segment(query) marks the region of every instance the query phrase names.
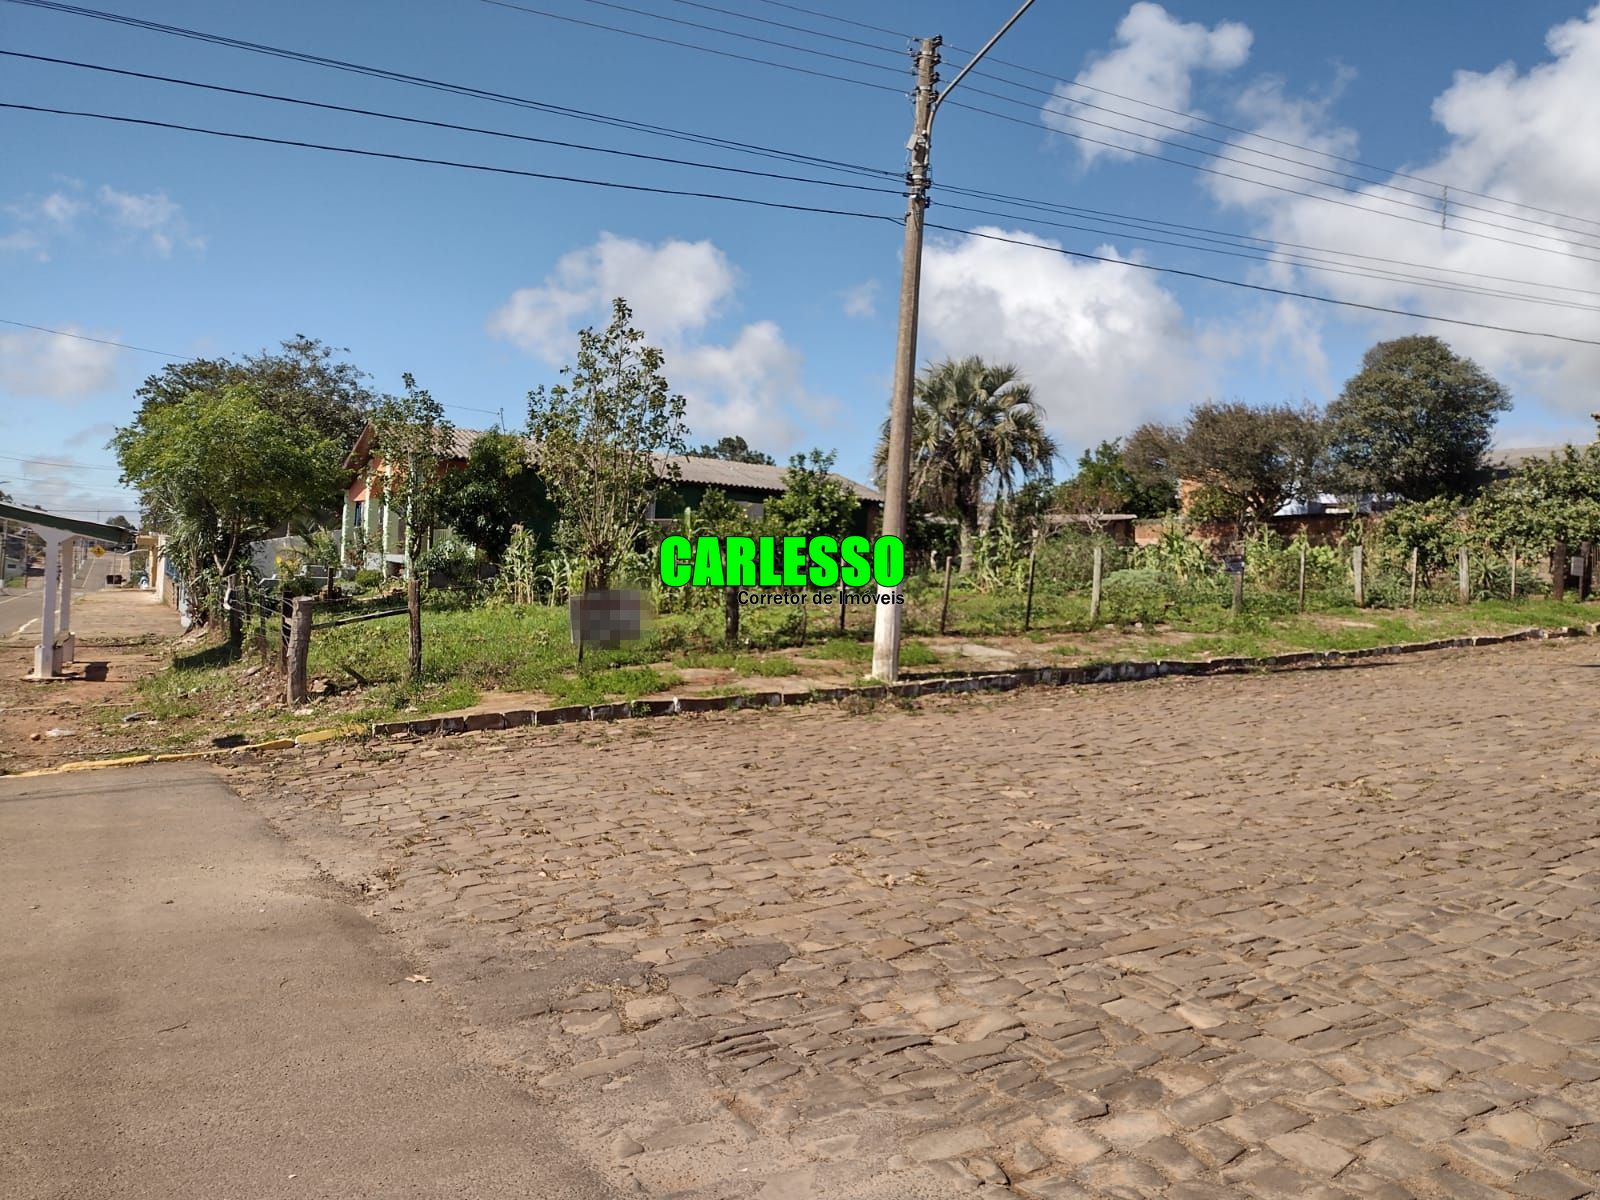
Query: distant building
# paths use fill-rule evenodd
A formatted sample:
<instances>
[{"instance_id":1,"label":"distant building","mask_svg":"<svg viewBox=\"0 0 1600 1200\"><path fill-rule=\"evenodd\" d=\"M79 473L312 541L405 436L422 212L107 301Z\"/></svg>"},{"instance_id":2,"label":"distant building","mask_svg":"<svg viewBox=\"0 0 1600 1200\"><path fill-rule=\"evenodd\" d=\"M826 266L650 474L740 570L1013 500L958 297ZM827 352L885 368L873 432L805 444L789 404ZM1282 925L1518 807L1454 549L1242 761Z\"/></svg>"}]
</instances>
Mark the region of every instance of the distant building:
<instances>
[{"instance_id":1,"label":"distant building","mask_svg":"<svg viewBox=\"0 0 1600 1200\"><path fill-rule=\"evenodd\" d=\"M672 522L688 508L698 507L708 489L718 488L731 500L744 506L753 518L760 518L767 503L784 492L786 467L693 456L663 456L658 459L663 468L676 463L680 477L651 504L650 521ZM375 445L376 429L368 423L343 464L354 476L346 492L342 525L342 544L354 537L357 529L366 531L366 566L397 575L404 567L404 526L401 512L388 508L374 482L383 472L381 453ZM858 519L861 533L877 527L880 522L882 498L873 488L836 474L863 501ZM464 467L473 445L485 432L455 428L447 470ZM524 438L536 464L537 446Z\"/></svg>"}]
</instances>

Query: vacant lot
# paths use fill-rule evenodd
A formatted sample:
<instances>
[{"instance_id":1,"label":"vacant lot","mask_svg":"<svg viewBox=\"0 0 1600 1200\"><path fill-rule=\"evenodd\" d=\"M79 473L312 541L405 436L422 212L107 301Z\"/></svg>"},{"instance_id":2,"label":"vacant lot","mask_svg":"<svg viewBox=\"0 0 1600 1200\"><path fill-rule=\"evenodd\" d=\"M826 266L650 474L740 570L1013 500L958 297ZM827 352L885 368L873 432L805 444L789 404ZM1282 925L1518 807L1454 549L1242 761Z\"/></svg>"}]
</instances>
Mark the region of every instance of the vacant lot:
<instances>
[{"instance_id":1,"label":"vacant lot","mask_svg":"<svg viewBox=\"0 0 1600 1200\"><path fill-rule=\"evenodd\" d=\"M927 702L919 711L757 713L557 729L281 756L238 768L232 778L339 875L362 886L479 1028L478 1046L552 1093L612 1171L636 1177L648 1192L708 1196L904 1195L925 1172L932 1189L984 1182L1024 1197L1583 1197L1600 1183L1600 816L1595 809L1598 650L1580 642L1503 647L1346 670Z\"/></svg>"}]
</instances>

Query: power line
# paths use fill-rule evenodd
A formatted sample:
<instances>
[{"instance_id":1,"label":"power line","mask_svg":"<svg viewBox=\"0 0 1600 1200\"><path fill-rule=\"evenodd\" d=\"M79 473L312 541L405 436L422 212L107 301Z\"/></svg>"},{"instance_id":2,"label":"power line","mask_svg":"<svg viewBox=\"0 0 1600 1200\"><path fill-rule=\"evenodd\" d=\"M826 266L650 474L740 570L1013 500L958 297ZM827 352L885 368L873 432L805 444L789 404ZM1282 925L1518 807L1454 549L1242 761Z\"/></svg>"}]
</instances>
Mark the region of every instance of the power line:
<instances>
[{"instance_id":1,"label":"power line","mask_svg":"<svg viewBox=\"0 0 1600 1200\"><path fill-rule=\"evenodd\" d=\"M898 219L882 214L860 212L726 194L596 179L444 159L212 129L143 118L0 101L0 108L90 119L200 134L222 138L293 147L364 157L449 167L480 172L578 184L616 190L722 201L782 210L856 217L898 223Z\"/></svg>"},{"instance_id":2,"label":"power line","mask_svg":"<svg viewBox=\"0 0 1600 1200\"><path fill-rule=\"evenodd\" d=\"M1236 153L1224 153L1182 143L1137 129L1132 129L1077 115L1068 111L1015 98L974 86L972 93L1083 124L1146 140L1190 153L1234 163L1238 166L1337 189L1352 194L1366 194L1361 190L1238 158L1237 153L1253 154L1299 165L1333 176L1433 200L1432 194L1390 184L1266 151L1254 150L1236 143L1135 116L1082 101L1067 101L1067 103L1111 113L1189 137L1221 145ZM1456 215L1456 221L1469 223L1549 240L1586 249L1600 249L1600 245L1583 242L1572 242L1533 230L1505 225L1477 218ZM1528 224L1542 226L1580 237L1600 236L1535 219L1497 212L1493 214ZM1372 199L1402 207L1438 214L1442 209L1431 203L1426 205L1373 194ZM1468 204L1456 203L1454 208L1488 212L1495 211ZM1029 121L1048 130L1064 132L1049 124Z\"/></svg>"},{"instance_id":3,"label":"power line","mask_svg":"<svg viewBox=\"0 0 1600 1200\"><path fill-rule=\"evenodd\" d=\"M1170 107L1148 100L1073 80L1064 80L1057 74L989 55L988 62L1046 80L1056 87L1074 88L1124 101L1257 140L1297 150L1365 169L1424 184L1436 189L1448 188L1454 195L1464 195L1567 220L1600 227L1600 219L1585 217L1462 187L1455 183L1450 183L1276 137L1210 118L1195 112ZM763 4L856 28L887 35L908 42L914 40L910 34L781 0L757 0ZM973 76L1042 94L1056 95L1054 88L1046 90L1019 83L991 70L978 69ZM1141 122L1159 125L1149 119L1111 109L1102 109ZM957 53L971 55L974 51L946 42L948 48ZM1094 107L1086 102L1063 97L1068 102ZM1265 153L1241 146L1237 148L1249 153ZM1512 213L1498 212L1503 216L1524 220ZM833 35L838 40L860 44L854 40ZM788 28L779 22L766 22ZM1391 185L1368 180L1380 186ZM685 4L691 0L676 0Z\"/></svg>"},{"instance_id":4,"label":"power line","mask_svg":"<svg viewBox=\"0 0 1600 1200\"><path fill-rule=\"evenodd\" d=\"M584 184L591 186L746 203L769 208L901 224L898 219L878 214L723 195L588 179L479 164L231 132L146 119L0 102L0 108L112 121L118 123L169 129L257 143L280 145L395 161L400 161L520 177ZM1124 260L947 226L929 224L931 228L977 238L1047 250L1072 257L1187 278L1356 309L1482 329L1590 345L1600 345L1600 341L1543 331L1529 330L1362 303L1204 274L1199 272Z\"/></svg>"},{"instance_id":5,"label":"power line","mask_svg":"<svg viewBox=\"0 0 1600 1200\"><path fill-rule=\"evenodd\" d=\"M5 0L12 3L105 22L300 63L544 113L752 155L872 177L899 180L903 172L703 134L486 89L215 34L187 27L165 24L51 0Z\"/></svg>"},{"instance_id":6,"label":"power line","mask_svg":"<svg viewBox=\"0 0 1600 1200\"><path fill-rule=\"evenodd\" d=\"M714 48L551 12L506 0L481 0L483 3L580 26L614 33L754 64L761 65L901 95L905 92L904 88L881 84L767 59ZM31 3L35 0L12 0L12 2ZM729 36L747 36L729 32ZM808 51L817 54L824 53L819 51ZM878 64L863 64L874 67Z\"/></svg>"},{"instance_id":7,"label":"power line","mask_svg":"<svg viewBox=\"0 0 1600 1200\"><path fill-rule=\"evenodd\" d=\"M1460 294L1525 302L1572 310L1600 313L1600 307L1568 300L1552 299L1398 273L1333 265L1296 255L1274 254L1248 248L1196 244L1196 242L1214 242L1219 239L1197 238L1192 241L1175 241L1140 233L1136 240L1141 243L1167 246L1267 263L1285 262L1305 270L1371 280L1402 283ZM1112 230L1033 217L1022 218L1015 214L946 203L943 207L956 211L1011 220L1027 220L1035 224L1114 237L1123 236Z\"/></svg>"},{"instance_id":8,"label":"power line","mask_svg":"<svg viewBox=\"0 0 1600 1200\"><path fill-rule=\"evenodd\" d=\"M129 344L113 340L100 338L8 319L0 318L0 323L39 332L151 354L174 360L186 360L191 356L175 354Z\"/></svg>"},{"instance_id":9,"label":"power line","mask_svg":"<svg viewBox=\"0 0 1600 1200\"><path fill-rule=\"evenodd\" d=\"M930 223L926 227L967 237L1010 244L1054 253L1065 256L1237 287L1255 291L1350 308L1499 332L1544 338L1577 344L1600 346L1600 340L1582 338L1545 331L1529 330L1430 314L1335 298L1283 288L1214 276L1199 272L1132 261L1045 245L1033 241Z\"/></svg>"},{"instance_id":10,"label":"power line","mask_svg":"<svg viewBox=\"0 0 1600 1200\"><path fill-rule=\"evenodd\" d=\"M903 56L904 48L886 46L879 42L871 42L759 17L744 12L694 0L672 0L679 4L773 27L780 28L884 53Z\"/></svg>"},{"instance_id":11,"label":"power line","mask_svg":"<svg viewBox=\"0 0 1600 1200\"><path fill-rule=\"evenodd\" d=\"M644 153L447 122L234 87L78 61L0 49L1 55L222 93L436 128L679 166L687 166L739 175L890 195L901 195L898 189L771 172Z\"/></svg>"},{"instance_id":12,"label":"power line","mask_svg":"<svg viewBox=\"0 0 1600 1200\"><path fill-rule=\"evenodd\" d=\"M951 101L948 106L978 113L1053 134L1108 147L1175 166L1232 179L1269 189L1299 196L1373 215L1425 226L1431 229L1438 228L1433 221L1373 208L1327 195L1298 189L1236 174L1200 164L1168 158L1139 148L1050 127L1018 117L958 101ZM1457 229L1452 231L1462 235L1582 261L1600 262L1600 258L1591 258L1550 247L1523 242L1474 231Z\"/></svg>"},{"instance_id":13,"label":"power line","mask_svg":"<svg viewBox=\"0 0 1600 1200\"><path fill-rule=\"evenodd\" d=\"M949 184L940 185L940 192L1001 202L1012 206L1076 216L1089 216L1114 224L1126 224L1136 229L1153 228L1214 236L1237 241L1383 264L1387 267L1402 267L1582 295L1600 296L1600 290L1571 287L1542 281L1503 276L1438 265L1293 242L1140 216L1077 206Z\"/></svg>"},{"instance_id":14,"label":"power line","mask_svg":"<svg viewBox=\"0 0 1600 1200\"><path fill-rule=\"evenodd\" d=\"M27 466L33 466L72 470L93 470L121 472L121 467L115 466L92 464L57 462L6 454L0 454L0 459L19 462Z\"/></svg>"}]
</instances>

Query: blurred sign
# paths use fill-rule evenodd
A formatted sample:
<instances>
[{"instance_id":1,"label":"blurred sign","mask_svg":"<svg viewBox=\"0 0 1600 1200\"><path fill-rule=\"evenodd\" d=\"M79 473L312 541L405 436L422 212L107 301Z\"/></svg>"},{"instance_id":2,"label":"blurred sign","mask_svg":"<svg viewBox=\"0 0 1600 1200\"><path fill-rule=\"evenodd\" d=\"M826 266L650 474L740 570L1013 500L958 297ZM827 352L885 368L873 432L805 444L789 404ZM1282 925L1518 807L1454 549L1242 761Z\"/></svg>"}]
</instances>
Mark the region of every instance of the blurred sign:
<instances>
[{"instance_id":1,"label":"blurred sign","mask_svg":"<svg viewBox=\"0 0 1600 1200\"><path fill-rule=\"evenodd\" d=\"M1224 563L1226 570L1229 574L1242 575L1245 569L1245 561L1243 556L1239 555L1228 555L1224 557Z\"/></svg>"},{"instance_id":2,"label":"blurred sign","mask_svg":"<svg viewBox=\"0 0 1600 1200\"><path fill-rule=\"evenodd\" d=\"M643 636L645 622L643 597L638 590L601 590L587 592L569 597L569 618L572 642L589 646L609 647L639 640Z\"/></svg>"},{"instance_id":3,"label":"blurred sign","mask_svg":"<svg viewBox=\"0 0 1600 1200\"><path fill-rule=\"evenodd\" d=\"M92 546L90 552L96 558L103 556L106 552L103 546L97 544Z\"/></svg>"}]
</instances>

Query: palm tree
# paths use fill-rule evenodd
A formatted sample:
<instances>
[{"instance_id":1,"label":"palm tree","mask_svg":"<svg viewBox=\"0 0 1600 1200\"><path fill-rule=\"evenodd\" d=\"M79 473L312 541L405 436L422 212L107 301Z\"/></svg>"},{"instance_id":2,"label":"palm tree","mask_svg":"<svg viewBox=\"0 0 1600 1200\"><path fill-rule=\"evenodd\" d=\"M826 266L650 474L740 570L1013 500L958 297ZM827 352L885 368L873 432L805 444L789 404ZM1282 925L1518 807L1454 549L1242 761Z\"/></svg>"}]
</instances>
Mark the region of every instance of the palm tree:
<instances>
[{"instance_id":1,"label":"palm tree","mask_svg":"<svg viewBox=\"0 0 1600 1200\"><path fill-rule=\"evenodd\" d=\"M990 365L975 355L960 360L947 359L927 367L916 381L912 426L910 501L926 509L953 513L959 524L960 569L965 572L971 565L982 500L990 485L997 496L1011 496L1020 478L1049 477L1057 446L1043 426L1044 413L1014 364ZM888 455L888 423L884 423L875 457L875 469L881 487Z\"/></svg>"}]
</instances>

